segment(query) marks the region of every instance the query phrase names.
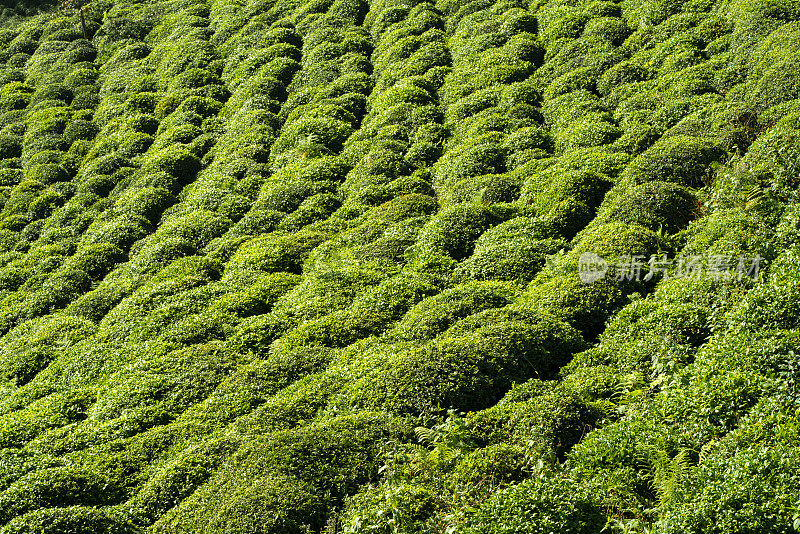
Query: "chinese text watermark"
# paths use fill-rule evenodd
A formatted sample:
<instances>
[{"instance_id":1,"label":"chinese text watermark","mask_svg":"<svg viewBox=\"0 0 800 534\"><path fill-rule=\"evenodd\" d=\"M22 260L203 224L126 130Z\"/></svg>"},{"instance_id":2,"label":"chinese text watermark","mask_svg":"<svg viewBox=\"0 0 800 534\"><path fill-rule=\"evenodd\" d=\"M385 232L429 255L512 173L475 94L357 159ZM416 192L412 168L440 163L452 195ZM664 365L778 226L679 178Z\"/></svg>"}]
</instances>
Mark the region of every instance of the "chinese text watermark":
<instances>
[{"instance_id":1,"label":"chinese text watermark","mask_svg":"<svg viewBox=\"0 0 800 534\"><path fill-rule=\"evenodd\" d=\"M759 256L705 255L681 255L670 259L667 254L651 255L649 258L643 255L620 255L615 262L610 262L597 254L590 252L583 252L579 258L578 269L580 280L584 283L590 283L606 278L622 281L649 281L657 277L662 279L669 278L708 279L729 281L747 278L758 279L763 258Z\"/></svg>"}]
</instances>

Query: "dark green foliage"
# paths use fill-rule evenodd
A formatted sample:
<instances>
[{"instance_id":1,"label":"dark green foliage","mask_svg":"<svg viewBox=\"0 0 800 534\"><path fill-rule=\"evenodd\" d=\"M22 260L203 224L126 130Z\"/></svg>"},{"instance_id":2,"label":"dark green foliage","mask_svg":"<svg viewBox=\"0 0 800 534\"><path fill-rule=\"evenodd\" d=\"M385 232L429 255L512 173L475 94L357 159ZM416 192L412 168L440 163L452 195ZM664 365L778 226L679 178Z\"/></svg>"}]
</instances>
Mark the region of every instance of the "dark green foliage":
<instances>
[{"instance_id":1,"label":"dark green foliage","mask_svg":"<svg viewBox=\"0 0 800 534\"><path fill-rule=\"evenodd\" d=\"M15 136L5 135L0 136L0 159L16 158L21 156L22 152L21 139Z\"/></svg>"},{"instance_id":2,"label":"dark green foliage","mask_svg":"<svg viewBox=\"0 0 800 534\"><path fill-rule=\"evenodd\" d=\"M438 295L428 298L414 307L391 332L400 339L414 340L415 339L426 340L434 338L460 319L488 308L502 307L510 303L515 295L513 288L502 283L485 283L477 282L462 285L445 291Z\"/></svg>"},{"instance_id":3,"label":"dark green foliage","mask_svg":"<svg viewBox=\"0 0 800 534\"><path fill-rule=\"evenodd\" d=\"M44 184L50 184L63 181L67 181L70 177L68 171L63 166L55 164L41 164L39 165L29 167L26 178L32 180L40 182Z\"/></svg>"},{"instance_id":4,"label":"dark green foliage","mask_svg":"<svg viewBox=\"0 0 800 534\"><path fill-rule=\"evenodd\" d=\"M626 172L636 183L651 181L667 181L690 187L700 187L707 182L711 174L711 165L720 159L723 153L721 149L710 142L697 138L682 136L672 136L658 142L633 161Z\"/></svg>"},{"instance_id":5,"label":"dark green foliage","mask_svg":"<svg viewBox=\"0 0 800 534\"><path fill-rule=\"evenodd\" d=\"M516 314L505 310L489 310L456 324L436 341L420 347L407 343L378 346L367 352L356 365L358 379L343 392L343 398L336 401L363 408L382 408L393 413L415 413L432 414L449 407L461 410L476 410L491 406L508 390L513 382L524 380L533 375L547 376L573 353L583 348L582 339L573 328L546 315L536 317Z\"/></svg>"},{"instance_id":6,"label":"dark green foliage","mask_svg":"<svg viewBox=\"0 0 800 534\"><path fill-rule=\"evenodd\" d=\"M31 473L21 478L4 491L0 500L0 516L5 521L38 508L48 508L58 505L71 505L75 504L94 505L110 504L119 499L119 490L109 486L107 481L97 473L85 472L78 469L62 468L52 468Z\"/></svg>"},{"instance_id":7,"label":"dark green foliage","mask_svg":"<svg viewBox=\"0 0 800 534\"><path fill-rule=\"evenodd\" d=\"M0 8L0 513L1 532L371 532L389 534L512 532L787 533L797 528L797 357L800 135L800 6L796 0L502 0L396 2L352 0L94 1L78 14L76 1L56 9L18 0ZM578 268L587 253L599 254L613 265L601 280L582 280ZM683 277L677 263L697 256L704 273L696 279ZM673 261L672 269L650 278L650 255ZM617 269L623 258L642 260L639 274ZM758 277L735 269L760 260Z\"/></svg>"},{"instance_id":8,"label":"dark green foliage","mask_svg":"<svg viewBox=\"0 0 800 534\"><path fill-rule=\"evenodd\" d=\"M431 251L447 255L457 260L469 256L474 247L475 240L486 230L499 220L497 216L484 206L477 204L461 204L444 209L438 214L421 230L419 239L414 248L420 253Z\"/></svg>"},{"instance_id":9,"label":"dark green foliage","mask_svg":"<svg viewBox=\"0 0 800 534\"><path fill-rule=\"evenodd\" d=\"M499 492L487 500L470 519L464 531L471 534L484 533L491 534L525 532L550 532L554 529L564 533L587 534L600 531L606 520L601 504L592 489L562 475L552 475L545 479L536 477Z\"/></svg>"},{"instance_id":10,"label":"dark green foliage","mask_svg":"<svg viewBox=\"0 0 800 534\"><path fill-rule=\"evenodd\" d=\"M462 272L471 278L481 280L504 280L522 283L526 283L533 279L537 273L544 265L548 256L554 254L567 246L567 242L561 238L553 225L541 220L520 217L505 222L485 232L476 242L475 250L470 258L459 267Z\"/></svg>"},{"instance_id":11,"label":"dark green foliage","mask_svg":"<svg viewBox=\"0 0 800 534\"><path fill-rule=\"evenodd\" d=\"M109 508L98 508L86 506L70 506L62 508L52 508L37 510L29 513L8 523L4 529L6 532L24 534L36 532L57 534L55 533L72 532L78 534L113 534L134 533L138 531L130 520L121 513Z\"/></svg>"},{"instance_id":12,"label":"dark green foliage","mask_svg":"<svg viewBox=\"0 0 800 534\"><path fill-rule=\"evenodd\" d=\"M662 230L668 233L674 233L688 225L691 221L700 216L702 208L698 200L688 189L672 183L653 181L636 186L629 190L615 191L612 202L602 207L598 215L598 222L606 222L617 221L642 226L651 230Z\"/></svg>"}]
</instances>

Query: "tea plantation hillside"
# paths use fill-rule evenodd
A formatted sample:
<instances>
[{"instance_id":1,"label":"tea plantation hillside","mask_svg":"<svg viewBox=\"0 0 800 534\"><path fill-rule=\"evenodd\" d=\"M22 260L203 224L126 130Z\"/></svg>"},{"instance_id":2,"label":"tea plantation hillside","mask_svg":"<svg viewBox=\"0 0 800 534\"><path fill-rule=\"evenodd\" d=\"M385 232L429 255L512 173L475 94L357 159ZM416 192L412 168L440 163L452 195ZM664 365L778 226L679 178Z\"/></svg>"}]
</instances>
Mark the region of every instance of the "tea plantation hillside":
<instances>
[{"instance_id":1,"label":"tea plantation hillside","mask_svg":"<svg viewBox=\"0 0 800 534\"><path fill-rule=\"evenodd\" d=\"M787 534L800 530L800 0L94 0L79 17L80 2L9 1L0 5L0 534L251 533L496 534L518 533Z\"/></svg>"}]
</instances>

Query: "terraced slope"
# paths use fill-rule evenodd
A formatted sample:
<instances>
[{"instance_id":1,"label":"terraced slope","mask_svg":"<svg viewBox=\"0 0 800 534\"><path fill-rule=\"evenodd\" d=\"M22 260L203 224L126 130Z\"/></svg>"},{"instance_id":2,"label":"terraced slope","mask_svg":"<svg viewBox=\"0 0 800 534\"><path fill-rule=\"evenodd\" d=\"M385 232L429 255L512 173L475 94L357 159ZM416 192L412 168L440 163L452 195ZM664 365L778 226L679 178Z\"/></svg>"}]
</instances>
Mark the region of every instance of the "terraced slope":
<instances>
[{"instance_id":1,"label":"terraced slope","mask_svg":"<svg viewBox=\"0 0 800 534\"><path fill-rule=\"evenodd\" d=\"M788 533L800 528L800 406L797 395L800 277L800 3L796 0L438 0L96 0L86 12L87 40L75 11L20 2L0 15L0 533L221 533L366 532L389 533ZM577 267L583 253L643 259L643 276L610 276L582 283ZM698 257L705 274L689 277L676 260L667 277L647 274L649 258ZM759 277L717 269L719 259L760 258Z\"/></svg>"}]
</instances>

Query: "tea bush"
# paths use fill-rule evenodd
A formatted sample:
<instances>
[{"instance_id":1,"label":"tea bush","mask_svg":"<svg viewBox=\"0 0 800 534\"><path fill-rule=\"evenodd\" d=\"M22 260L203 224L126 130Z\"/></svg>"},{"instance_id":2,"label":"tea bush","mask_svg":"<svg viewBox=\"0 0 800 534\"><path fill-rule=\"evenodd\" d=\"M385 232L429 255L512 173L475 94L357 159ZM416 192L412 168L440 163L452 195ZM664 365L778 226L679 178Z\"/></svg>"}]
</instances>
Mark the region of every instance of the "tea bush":
<instances>
[{"instance_id":1,"label":"tea bush","mask_svg":"<svg viewBox=\"0 0 800 534\"><path fill-rule=\"evenodd\" d=\"M794 439L789 430L797 423L777 399L767 399L745 418L740 429L731 433L719 446L719 451L732 451L723 469L717 455L698 469L681 488L682 496L686 495L689 506L671 507L659 528L661 532L697 532L711 527L729 529L733 532L739 532L746 528L777 532L786 527L780 518L782 506L792 506L792 475L782 466L791 461L795 449L791 445ZM765 432L765 427L770 424L788 430L776 437ZM749 513L730 509L730 503L734 500L757 512ZM770 481L768 484L754 484L754 480Z\"/></svg>"},{"instance_id":2,"label":"tea bush","mask_svg":"<svg viewBox=\"0 0 800 534\"><path fill-rule=\"evenodd\" d=\"M447 290L435 296L427 298L418 304L408 312L392 331L392 335L400 339L412 340L416 339L423 340L433 339L455 322L460 319L488 308L502 307L512 302L515 295L513 288L505 284L494 282L473 282Z\"/></svg>"},{"instance_id":3,"label":"tea bush","mask_svg":"<svg viewBox=\"0 0 800 534\"><path fill-rule=\"evenodd\" d=\"M242 269L256 269L271 272L285 271L299 273L305 259L312 250L326 239L325 234L317 231L308 230L295 234L283 234L277 233L249 241L238 250L231 259L228 268L233 270Z\"/></svg>"},{"instance_id":4,"label":"tea bush","mask_svg":"<svg viewBox=\"0 0 800 534\"><path fill-rule=\"evenodd\" d=\"M119 417L145 402L157 400L159 407L169 413L180 413L191 405L206 397L235 365L237 356L227 351L217 343L212 342L205 345L196 345L190 348L176 350L137 365L124 371L115 377L109 377L115 385L111 390L101 387L96 404L92 407L91 416L99 421ZM169 373L163 372L168 367Z\"/></svg>"},{"instance_id":5,"label":"tea bush","mask_svg":"<svg viewBox=\"0 0 800 534\"><path fill-rule=\"evenodd\" d=\"M287 431L277 433L267 440L261 439L252 440L238 451L231 458L201 491L213 499L221 499L222 512L209 517L209 512L195 497L186 500L183 504L154 525L154 530L168 532L185 525L202 524L211 519L223 529L233 524L242 525L243 532L252 527L268 525L286 529L303 527L318 528L323 526L325 508L340 502L343 496L376 475L380 443L407 432L403 424L388 417L373 413L333 418L329 421L309 426L298 433ZM256 474L267 470L273 472L271 483ZM321 467L326 472L322 477L316 475Z\"/></svg>"},{"instance_id":6,"label":"tea bush","mask_svg":"<svg viewBox=\"0 0 800 534\"><path fill-rule=\"evenodd\" d=\"M82 339L91 335L94 331L94 327L86 321L76 318L56 316L41 317L34 321L28 321L15 328L5 335L5 339L2 360L3 371L6 377L21 385L31 380L36 374L47 366L55 357L59 348L65 348L74 344Z\"/></svg>"},{"instance_id":7,"label":"tea bush","mask_svg":"<svg viewBox=\"0 0 800 534\"><path fill-rule=\"evenodd\" d=\"M479 410L496 403L515 381L523 380L535 374L547 375L551 367L568 358L571 351L577 351L583 346L579 336L575 330L548 317L541 317L530 323L511 320L446 336L422 346L403 343L374 348L366 353L370 363L363 361L356 363L356 380L342 392L335 402L356 408L369 409L381 408L392 413L433 414L450 407L460 410Z\"/></svg>"},{"instance_id":8,"label":"tea bush","mask_svg":"<svg viewBox=\"0 0 800 534\"><path fill-rule=\"evenodd\" d=\"M55 533L72 531L76 532L89 531L100 533L131 533L136 532L136 526L124 515L111 508L100 508L88 506L69 506L61 508L49 508L33 511L9 522L5 528L10 533L16 532L20 533L34 531Z\"/></svg>"},{"instance_id":9,"label":"tea bush","mask_svg":"<svg viewBox=\"0 0 800 534\"><path fill-rule=\"evenodd\" d=\"M475 514L471 516L464 531L471 533L504 533L517 532L521 529L533 529L532 532L547 532L556 527L563 532L576 533L595 531L603 527L605 519L601 504L591 488L570 479L562 475L555 475L544 482L539 478L533 478L496 493L480 506Z\"/></svg>"},{"instance_id":10,"label":"tea bush","mask_svg":"<svg viewBox=\"0 0 800 534\"><path fill-rule=\"evenodd\" d=\"M618 221L642 226L651 230L657 230L662 229L669 233L674 233L686 227L691 221L700 216L701 207L697 198L687 189L672 183L653 181L638 185L627 191L621 191L614 196L613 202L602 207L598 215L597 222L605 222Z\"/></svg>"},{"instance_id":11,"label":"tea bush","mask_svg":"<svg viewBox=\"0 0 800 534\"><path fill-rule=\"evenodd\" d=\"M53 468L35 472L21 478L4 491L0 500L0 512L6 522L11 518L21 516L26 512L38 508L49 508L56 504L65 505L78 504L91 505L110 504L119 498L119 490L110 486L98 473L84 472L78 469L60 468Z\"/></svg>"},{"instance_id":12,"label":"tea bush","mask_svg":"<svg viewBox=\"0 0 800 534\"><path fill-rule=\"evenodd\" d=\"M796 521L796 287L798 98L798 3L766 0L430 1L232 0L157 2L101 0L85 10L86 36L77 12L19 0L0 9L0 461L0 510L4 532L303 532L307 531L384 532L787 532ZM588 252L610 262L604 277L586 284L579 269ZM703 277L683 277L678 261L699 256ZM650 270L649 257L673 260L665 275ZM737 272L759 259L758 277Z\"/></svg>"},{"instance_id":13,"label":"tea bush","mask_svg":"<svg viewBox=\"0 0 800 534\"><path fill-rule=\"evenodd\" d=\"M498 217L490 210L484 206L477 204L462 204L446 208L438 213L421 231L415 249L420 252L431 251L445 254L457 260L462 259L470 255L474 247L475 240L488 228L498 221Z\"/></svg>"},{"instance_id":14,"label":"tea bush","mask_svg":"<svg viewBox=\"0 0 800 534\"><path fill-rule=\"evenodd\" d=\"M723 153L721 149L709 142L696 138L681 136L672 136L656 144L637 157L626 170L626 174L637 183L656 180L667 181L690 187L700 187L708 179L709 167L713 162L718 161Z\"/></svg>"},{"instance_id":15,"label":"tea bush","mask_svg":"<svg viewBox=\"0 0 800 534\"><path fill-rule=\"evenodd\" d=\"M481 280L505 280L520 283L526 283L533 279L537 273L544 265L548 257L567 247L567 243L556 230L554 226L542 220L519 217L500 224L485 232L476 242L475 252L458 268L470 278Z\"/></svg>"}]
</instances>

